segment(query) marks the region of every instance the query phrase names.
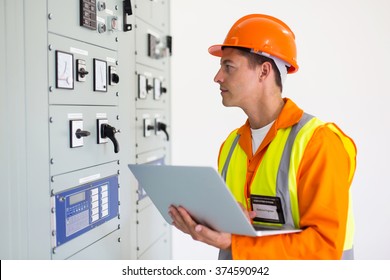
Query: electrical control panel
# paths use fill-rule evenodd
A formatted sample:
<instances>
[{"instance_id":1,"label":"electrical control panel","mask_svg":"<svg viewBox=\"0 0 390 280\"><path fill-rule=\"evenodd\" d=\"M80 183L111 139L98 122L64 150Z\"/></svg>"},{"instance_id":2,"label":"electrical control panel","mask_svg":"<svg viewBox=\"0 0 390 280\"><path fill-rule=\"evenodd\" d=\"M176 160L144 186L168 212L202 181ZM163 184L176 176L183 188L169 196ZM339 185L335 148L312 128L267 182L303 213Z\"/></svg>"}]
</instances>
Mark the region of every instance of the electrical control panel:
<instances>
[{"instance_id":1,"label":"electrical control panel","mask_svg":"<svg viewBox=\"0 0 390 280\"><path fill-rule=\"evenodd\" d=\"M1 204L10 209L11 217L3 227L9 229L8 237L0 241L4 258L39 259L171 259L171 230L129 170L127 164L169 164L171 144L170 121L170 59L172 55L172 40L169 20L170 0L145 0L37 0L33 1L13 0L11 6L2 2L0 12L6 20L1 33L1 41L5 43L4 56L8 57L6 78L7 100L18 100L8 105L18 114L9 118L15 128L9 151L18 151L10 162L18 172L7 188L7 195L0 199ZM15 24L13 16L21 11L28 11ZM22 203L10 205L8 197L18 197Z\"/></svg>"}]
</instances>

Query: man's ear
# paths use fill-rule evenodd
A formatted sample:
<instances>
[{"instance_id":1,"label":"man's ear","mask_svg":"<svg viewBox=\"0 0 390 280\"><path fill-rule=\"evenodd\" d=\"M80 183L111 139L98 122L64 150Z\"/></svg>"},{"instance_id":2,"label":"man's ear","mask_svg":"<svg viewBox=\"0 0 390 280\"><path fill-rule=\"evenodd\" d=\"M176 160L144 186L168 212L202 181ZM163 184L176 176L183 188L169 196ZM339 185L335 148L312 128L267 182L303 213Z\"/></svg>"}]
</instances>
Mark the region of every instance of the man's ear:
<instances>
[{"instance_id":1,"label":"man's ear","mask_svg":"<svg viewBox=\"0 0 390 280\"><path fill-rule=\"evenodd\" d=\"M260 65L259 74L259 80L262 80L269 76L270 73L272 68L271 63L267 62L265 62Z\"/></svg>"}]
</instances>

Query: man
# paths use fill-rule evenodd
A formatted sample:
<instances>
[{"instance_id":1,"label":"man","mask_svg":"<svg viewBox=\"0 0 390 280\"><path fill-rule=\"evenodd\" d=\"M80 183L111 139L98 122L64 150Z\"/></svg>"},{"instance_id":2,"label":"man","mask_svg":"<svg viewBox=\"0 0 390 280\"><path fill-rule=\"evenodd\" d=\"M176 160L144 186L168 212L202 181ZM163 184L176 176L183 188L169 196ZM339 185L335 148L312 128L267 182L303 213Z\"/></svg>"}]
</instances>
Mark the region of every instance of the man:
<instances>
[{"instance_id":1,"label":"man","mask_svg":"<svg viewBox=\"0 0 390 280\"><path fill-rule=\"evenodd\" d=\"M278 227L293 227L303 229L298 233L294 233L260 237L249 237L214 231L207 227L196 223L183 207L170 207L170 213L176 227L197 240L221 249L219 259L353 259L353 220L350 196L350 187L355 170L356 160L356 149L353 141L334 124L326 123L304 112L288 98L282 98L283 83L287 73L293 73L297 71L295 36L287 25L274 17L258 14L252 14L239 19L231 28L223 44L210 47L209 51L212 55L221 57L219 70L213 80L220 85L223 105L240 107L248 117L247 122L240 128L233 131L222 145L219 156L218 167L221 174L234 196L242 206L248 218L256 224Z\"/></svg>"}]
</instances>

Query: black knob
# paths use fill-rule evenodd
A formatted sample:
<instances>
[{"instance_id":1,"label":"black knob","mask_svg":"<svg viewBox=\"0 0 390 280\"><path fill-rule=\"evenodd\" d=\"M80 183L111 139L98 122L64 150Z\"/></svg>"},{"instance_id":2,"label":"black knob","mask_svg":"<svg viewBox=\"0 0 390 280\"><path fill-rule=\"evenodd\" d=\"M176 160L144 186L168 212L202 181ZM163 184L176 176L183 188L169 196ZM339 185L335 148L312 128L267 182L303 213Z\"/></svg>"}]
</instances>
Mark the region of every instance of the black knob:
<instances>
[{"instance_id":1,"label":"black knob","mask_svg":"<svg viewBox=\"0 0 390 280\"><path fill-rule=\"evenodd\" d=\"M119 81L119 75L115 73L112 73L111 75L111 79L112 83L117 84Z\"/></svg>"},{"instance_id":2,"label":"black knob","mask_svg":"<svg viewBox=\"0 0 390 280\"><path fill-rule=\"evenodd\" d=\"M85 75L87 75L90 73L84 69L86 68L82 68L79 70L79 74L82 79L83 77L84 79Z\"/></svg>"},{"instance_id":3,"label":"black knob","mask_svg":"<svg viewBox=\"0 0 390 280\"><path fill-rule=\"evenodd\" d=\"M117 153L119 152L119 144L117 141L115 137L115 134L120 131L115 129L115 127L113 127L108 124L101 124L101 137L104 138L108 138L113 142L114 148L114 152Z\"/></svg>"},{"instance_id":4,"label":"black knob","mask_svg":"<svg viewBox=\"0 0 390 280\"><path fill-rule=\"evenodd\" d=\"M77 129L75 133L76 137L79 139L82 137L86 137L90 135L90 132L89 131L85 131L80 129Z\"/></svg>"}]
</instances>

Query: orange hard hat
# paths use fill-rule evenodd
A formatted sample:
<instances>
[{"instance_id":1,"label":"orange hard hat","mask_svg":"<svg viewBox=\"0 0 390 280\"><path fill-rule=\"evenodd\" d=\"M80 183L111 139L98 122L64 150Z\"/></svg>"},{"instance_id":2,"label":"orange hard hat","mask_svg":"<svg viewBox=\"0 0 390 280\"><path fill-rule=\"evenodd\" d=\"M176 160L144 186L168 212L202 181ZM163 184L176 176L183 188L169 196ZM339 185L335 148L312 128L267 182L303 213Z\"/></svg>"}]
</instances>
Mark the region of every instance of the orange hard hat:
<instances>
[{"instance_id":1,"label":"orange hard hat","mask_svg":"<svg viewBox=\"0 0 390 280\"><path fill-rule=\"evenodd\" d=\"M289 64L288 73L295 73L298 69L295 39L295 35L285 23L274 17L262 14L250 14L239 19L231 28L222 44L211 46L208 50L210 54L220 57L222 56L222 47L241 47L250 49L252 52L266 56L273 56L282 60Z\"/></svg>"}]
</instances>

